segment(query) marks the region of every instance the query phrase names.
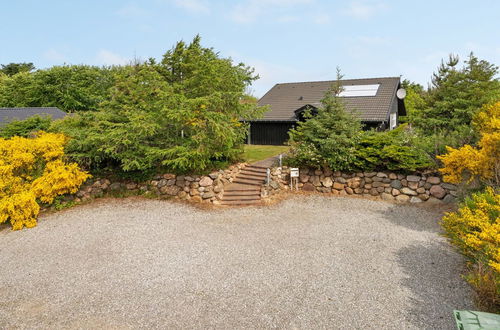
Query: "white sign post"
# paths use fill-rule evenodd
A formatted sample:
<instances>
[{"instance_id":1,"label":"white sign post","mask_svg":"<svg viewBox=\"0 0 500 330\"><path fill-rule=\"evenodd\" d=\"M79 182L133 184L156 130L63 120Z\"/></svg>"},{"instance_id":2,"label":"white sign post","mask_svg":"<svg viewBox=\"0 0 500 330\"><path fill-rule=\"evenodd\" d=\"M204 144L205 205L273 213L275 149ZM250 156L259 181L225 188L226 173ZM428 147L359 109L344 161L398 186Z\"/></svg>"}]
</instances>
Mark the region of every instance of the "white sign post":
<instances>
[{"instance_id":1,"label":"white sign post","mask_svg":"<svg viewBox=\"0 0 500 330\"><path fill-rule=\"evenodd\" d=\"M290 189L293 190L294 182L295 184L295 190L299 191L298 190L298 186L299 170L298 168L291 168L290 171Z\"/></svg>"}]
</instances>

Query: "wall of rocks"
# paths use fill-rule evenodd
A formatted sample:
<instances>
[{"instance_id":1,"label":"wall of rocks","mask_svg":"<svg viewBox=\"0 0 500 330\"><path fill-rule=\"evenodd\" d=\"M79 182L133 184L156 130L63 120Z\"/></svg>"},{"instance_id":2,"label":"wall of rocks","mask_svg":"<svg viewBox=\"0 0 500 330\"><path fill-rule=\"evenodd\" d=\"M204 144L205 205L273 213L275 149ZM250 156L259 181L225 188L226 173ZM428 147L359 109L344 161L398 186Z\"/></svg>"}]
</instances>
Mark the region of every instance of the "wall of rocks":
<instances>
[{"instance_id":1,"label":"wall of rocks","mask_svg":"<svg viewBox=\"0 0 500 330\"><path fill-rule=\"evenodd\" d=\"M390 172L373 172L345 173L332 171L328 169L299 169L298 188L303 191L311 191L341 195L358 195L374 197L379 197L385 200L392 201L416 203L426 202L431 203L453 203L457 195L457 186L442 182L441 177L435 174L425 173L407 175ZM290 177L289 176L290 170L287 166L280 168L273 168L271 172L271 179L263 195L273 195L285 190L289 190Z\"/></svg>"},{"instance_id":2,"label":"wall of rocks","mask_svg":"<svg viewBox=\"0 0 500 330\"><path fill-rule=\"evenodd\" d=\"M121 181L112 181L107 178L92 178L86 181L80 188L78 192L72 195L66 196L66 200L72 200L76 202L80 202L107 195L124 193L132 195L146 194L148 195L166 198L175 198L183 200L188 200L192 202L203 202L217 204L222 197L224 189L224 185L232 181L235 177L247 164L241 163L229 167L228 169L216 171L206 175L177 175L169 173L155 176L153 179L145 182Z\"/></svg>"}]
</instances>

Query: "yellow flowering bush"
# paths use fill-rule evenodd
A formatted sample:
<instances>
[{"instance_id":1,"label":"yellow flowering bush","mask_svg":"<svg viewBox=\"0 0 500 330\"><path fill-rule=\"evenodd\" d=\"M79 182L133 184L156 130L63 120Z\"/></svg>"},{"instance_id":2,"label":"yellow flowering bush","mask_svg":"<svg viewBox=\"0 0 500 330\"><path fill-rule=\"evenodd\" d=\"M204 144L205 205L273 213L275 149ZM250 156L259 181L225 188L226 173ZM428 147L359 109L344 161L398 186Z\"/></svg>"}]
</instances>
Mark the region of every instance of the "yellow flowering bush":
<instances>
[{"instance_id":1,"label":"yellow flowering bush","mask_svg":"<svg viewBox=\"0 0 500 330\"><path fill-rule=\"evenodd\" d=\"M9 221L14 230L36 226L36 219L40 209L39 203L51 204L57 195L76 192L78 188L90 175L80 170L77 164L64 162L64 147L68 138L62 134L40 132L35 138L14 137L7 139L0 138L0 224Z\"/></svg>"},{"instance_id":2,"label":"yellow flowering bush","mask_svg":"<svg viewBox=\"0 0 500 330\"><path fill-rule=\"evenodd\" d=\"M482 181L495 186L500 185L500 101L493 104L484 106L475 118L474 123L481 133L481 137L477 148L467 145L458 149L447 147L447 154L437 157L442 161L444 166L440 170L443 175L443 180L453 183L458 184L467 177L469 184L474 178L478 178Z\"/></svg>"},{"instance_id":3,"label":"yellow flowering bush","mask_svg":"<svg viewBox=\"0 0 500 330\"><path fill-rule=\"evenodd\" d=\"M496 194L492 187L487 187L485 192L474 194L463 203L457 212L447 213L443 218L443 225L452 241L469 257L487 264L500 273L500 194Z\"/></svg>"},{"instance_id":4,"label":"yellow flowering bush","mask_svg":"<svg viewBox=\"0 0 500 330\"><path fill-rule=\"evenodd\" d=\"M464 201L457 212L447 213L443 218L442 223L447 233L447 235L455 245L459 247L463 254L469 258L473 267L471 272L467 277L470 283L481 293L482 299L489 300L488 304L498 307L500 304L500 194L496 193L492 187L487 187L484 192L476 193Z\"/></svg>"}]
</instances>

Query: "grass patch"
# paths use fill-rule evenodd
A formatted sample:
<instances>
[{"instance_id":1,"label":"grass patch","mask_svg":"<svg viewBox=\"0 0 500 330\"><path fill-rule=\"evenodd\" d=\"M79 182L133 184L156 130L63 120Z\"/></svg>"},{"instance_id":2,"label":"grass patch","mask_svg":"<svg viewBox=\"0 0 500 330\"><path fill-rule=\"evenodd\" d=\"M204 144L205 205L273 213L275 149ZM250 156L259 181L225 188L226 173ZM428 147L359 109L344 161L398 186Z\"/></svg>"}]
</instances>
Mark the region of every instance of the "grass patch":
<instances>
[{"instance_id":1,"label":"grass patch","mask_svg":"<svg viewBox=\"0 0 500 330\"><path fill-rule=\"evenodd\" d=\"M285 146L263 145L244 145L244 152L243 157L245 162L252 163L258 161L283 153L287 152L289 150L289 146Z\"/></svg>"}]
</instances>

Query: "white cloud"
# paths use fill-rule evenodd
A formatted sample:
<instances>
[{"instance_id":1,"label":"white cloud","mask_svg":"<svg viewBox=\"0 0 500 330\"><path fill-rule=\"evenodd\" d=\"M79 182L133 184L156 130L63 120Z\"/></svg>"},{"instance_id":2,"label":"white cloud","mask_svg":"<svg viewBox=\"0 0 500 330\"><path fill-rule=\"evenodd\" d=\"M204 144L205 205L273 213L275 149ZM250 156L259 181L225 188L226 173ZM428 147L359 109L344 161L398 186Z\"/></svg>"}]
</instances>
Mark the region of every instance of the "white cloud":
<instances>
[{"instance_id":1,"label":"white cloud","mask_svg":"<svg viewBox=\"0 0 500 330\"><path fill-rule=\"evenodd\" d=\"M142 18L148 15L150 13L144 9L135 5L131 4L128 4L117 10L116 14L122 17L127 18Z\"/></svg>"},{"instance_id":2,"label":"white cloud","mask_svg":"<svg viewBox=\"0 0 500 330\"><path fill-rule=\"evenodd\" d=\"M314 23L319 25L323 25L327 24L331 22L331 19L330 15L324 13L320 13L313 17L313 19L312 19Z\"/></svg>"},{"instance_id":3,"label":"white cloud","mask_svg":"<svg viewBox=\"0 0 500 330\"><path fill-rule=\"evenodd\" d=\"M372 17L386 10L387 6L383 3L379 2L354 1L350 3L349 7L344 10L343 13L354 18L359 19L367 19Z\"/></svg>"},{"instance_id":4,"label":"white cloud","mask_svg":"<svg viewBox=\"0 0 500 330\"><path fill-rule=\"evenodd\" d=\"M247 0L242 3L235 6L230 14L230 18L234 21L240 23L250 23L256 21L263 16L272 12L276 9L284 9L300 5L308 4L313 2L315 0Z\"/></svg>"},{"instance_id":5,"label":"white cloud","mask_svg":"<svg viewBox=\"0 0 500 330\"><path fill-rule=\"evenodd\" d=\"M102 65L124 65L130 62L130 60L126 58L112 52L104 49L99 51L96 57L97 62Z\"/></svg>"},{"instance_id":6,"label":"white cloud","mask_svg":"<svg viewBox=\"0 0 500 330\"><path fill-rule=\"evenodd\" d=\"M43 57L48 60L54 62L63 62L67 61L67 60L66 56L59 52L54 49L49 49L43 53Z\"/></svg>"},{"instance_id":7,"label":"white cloud","mask_svg":"<svg viewBox=\"0 0 500 330\"><path fill-rule=\"evenodd\" d=\"M197 0L175 0L173 1L176 6L181 8L191 13L196 14L208 14L210 13L210 9L208 5L205 1Z\"/></svg>"}]
</instances>

